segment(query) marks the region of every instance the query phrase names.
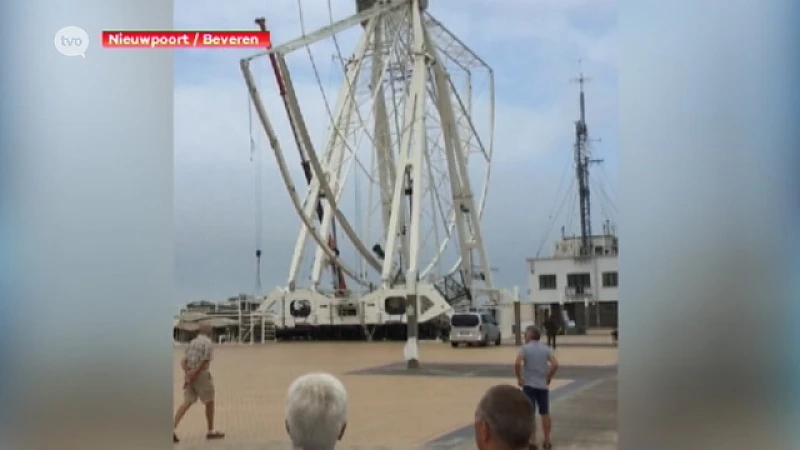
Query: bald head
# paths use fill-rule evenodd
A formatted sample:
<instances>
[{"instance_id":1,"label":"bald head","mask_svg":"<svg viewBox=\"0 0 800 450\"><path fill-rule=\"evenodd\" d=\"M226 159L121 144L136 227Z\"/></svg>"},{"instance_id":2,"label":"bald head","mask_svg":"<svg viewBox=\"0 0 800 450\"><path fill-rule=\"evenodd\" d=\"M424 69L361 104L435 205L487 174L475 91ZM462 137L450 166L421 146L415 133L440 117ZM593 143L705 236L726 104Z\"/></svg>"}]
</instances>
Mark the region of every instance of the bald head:
<instances>
[{"instance_id":1,"label":"bald head","mask_svg":"<svg viewBox=\"0 0 800 450\"><path fill-rule=\"evenodd\" d=\"M526 341L539 341L541 338L541 331L538 327L531 325L526 328L525 333L525 337Z\"/></svg>"},{"instance_id":2,"label":"bald head","mask_svg":"<svg viewBox=\"0 0 800 450\"><path fill-rule=\"evenodd\" d=\"M534 415L534 411L530 401L519 388L508 385L498 385L489 389L480 401L477 408L475 428L476 442L480 450L495 449L501 449L514 450L527 448L532 430Z\"/></svg>"}]
</instances>

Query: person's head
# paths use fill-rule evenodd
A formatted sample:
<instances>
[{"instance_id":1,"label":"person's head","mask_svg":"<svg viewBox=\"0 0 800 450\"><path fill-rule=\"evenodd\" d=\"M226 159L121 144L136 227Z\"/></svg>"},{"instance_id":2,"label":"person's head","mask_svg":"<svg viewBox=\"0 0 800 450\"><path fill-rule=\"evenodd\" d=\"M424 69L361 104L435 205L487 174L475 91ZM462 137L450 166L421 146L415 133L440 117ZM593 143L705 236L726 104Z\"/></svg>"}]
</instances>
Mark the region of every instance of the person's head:
<instances>
[{"instance_id":1,"label":"person's head","mask_svg":"<svg viewBox=\"0 0 800 450\"><path fill-rule=\"evenodd\" d=\"M213 328L210 324L204 323L200 325L198 331L199 334L206 336L211 336L213 332Z\"/></svg>"},{"instance_id":2,"label":"person's head","mask_svg":"<svg viewBox=\"0 0 800 450\"><path fill-rule=\"evenodd\" d=\"M489 389L480 401L475 414L475 433L476 443L479 450L508 450L527 449L532 431L534 418L534 411L531 402L519 388L508 385L498 385Z\"/></svg>"},{"instance_id":3,"label":"person's head","mask_svg":"<svg viewBox=\"0 0 800 450\"><path fill-rule=\"evenodd\" d=\"M302 376L293 381L288 390L285 406L285 424L287 432L295 448L306 450L331 450L344 435L347 419L347 395L344 385L335 377L326 373L311 373Z\"/></svg>"},{"instance_id":4,"label":"person's head","mask_svg":"<svg viewBox=\"0 0 800 450\"><path fill-rule=\"evenodd\" d=\"M531 325L526 328L525 333L525 342L538 341L541 339L541 332L538 327Z\"/></svg>"}]
</instances>

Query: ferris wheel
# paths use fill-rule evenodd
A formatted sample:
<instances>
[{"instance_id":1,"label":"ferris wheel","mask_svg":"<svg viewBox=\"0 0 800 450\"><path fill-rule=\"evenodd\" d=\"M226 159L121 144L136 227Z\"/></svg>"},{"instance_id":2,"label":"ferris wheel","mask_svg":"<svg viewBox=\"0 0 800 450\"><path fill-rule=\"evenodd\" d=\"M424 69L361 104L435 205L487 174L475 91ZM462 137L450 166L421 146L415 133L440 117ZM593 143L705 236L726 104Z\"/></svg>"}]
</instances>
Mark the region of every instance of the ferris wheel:
<instances>
[{"instance_id":1,"label":"ferris wheel","mask_svg":"<svg viewBox=\"0 0 800 450\"><path fill-rule=\"evenodd\" d=\"M356 0L356 14L334 22L329 0L329 24L242 60L241 67L252 103L252 111L264 132L300 224L285 286L270 293L264 309L279 303L283 325L372 326L407 320L410 313L421 323L440 317L459 305L497 302L480 222L485 210L493 154L494 92L492 69L457 37L427 11L427 0ZM301 71L315 83L316 92L298 92L292 78ZM346 33L354 37L354 50L345 54ZM302 6L297 0L303 28ZM270 92L276 101L265 100ZM266 30L263 18L258 24Z\"/></svg>"}]
</instances>

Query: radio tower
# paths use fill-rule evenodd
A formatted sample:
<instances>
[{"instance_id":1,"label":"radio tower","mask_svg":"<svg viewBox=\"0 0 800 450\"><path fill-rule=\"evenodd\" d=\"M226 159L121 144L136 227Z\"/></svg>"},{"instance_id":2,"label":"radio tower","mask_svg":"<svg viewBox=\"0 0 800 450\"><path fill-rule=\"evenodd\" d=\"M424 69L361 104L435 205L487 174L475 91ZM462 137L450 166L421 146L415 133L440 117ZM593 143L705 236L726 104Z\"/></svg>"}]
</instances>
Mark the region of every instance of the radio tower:
<instances>
[{"instance_id":1,"label":"radio tower","mask_svg":"<svg viewBox=\"0 0 800 450\"><path fill-rule=\"evenodd\" d=\"M590 80L581 71L578 77L571 81L579 84L580 92L579 96L580 108L580 115L579 120L575 122L575 136L574 153L579 196L581 242L580 255L584 257L592 255L591 209L590 192L589 166L594 163L598 163L602 161L591 159L589 144L588 129L585 116L585 99L584 84Z\"/></svg>"}]
</instances>

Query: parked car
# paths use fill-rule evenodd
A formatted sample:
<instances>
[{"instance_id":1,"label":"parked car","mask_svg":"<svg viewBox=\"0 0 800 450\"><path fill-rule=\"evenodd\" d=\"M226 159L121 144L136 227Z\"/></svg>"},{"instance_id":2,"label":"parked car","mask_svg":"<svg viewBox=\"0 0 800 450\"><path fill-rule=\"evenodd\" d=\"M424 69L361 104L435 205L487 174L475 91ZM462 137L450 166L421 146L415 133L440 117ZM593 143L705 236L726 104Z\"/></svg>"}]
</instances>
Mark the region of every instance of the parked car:
<instances>
[{"instance_id":1,"label":"parked car","mask_svg":"<svg viewBox=\"0 0 800 450\"><path fill-rule=\"evenodd\" d=\"M500 345L502 341L501 333L497 322L492 314L487 312L469 312L467 313L459 313L453 314L450 320L450 341L452 347L457 347L459 344L488 346L492 342L496 345Z\"/></svg>"}]
</instances>

